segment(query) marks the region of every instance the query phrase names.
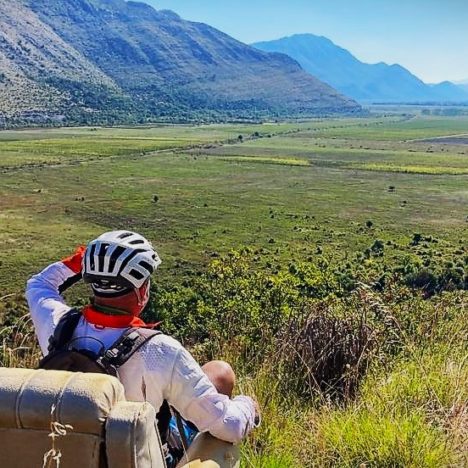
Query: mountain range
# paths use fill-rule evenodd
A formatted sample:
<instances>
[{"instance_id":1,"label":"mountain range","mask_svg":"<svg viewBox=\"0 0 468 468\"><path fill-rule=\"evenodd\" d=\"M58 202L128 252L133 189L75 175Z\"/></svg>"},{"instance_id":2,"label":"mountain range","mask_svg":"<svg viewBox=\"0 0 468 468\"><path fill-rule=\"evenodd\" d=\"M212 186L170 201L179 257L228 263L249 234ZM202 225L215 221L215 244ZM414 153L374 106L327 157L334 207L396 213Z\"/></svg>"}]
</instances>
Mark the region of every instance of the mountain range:
<instances>
[{"instance_id":1,"label":"mountain range","mask_svg":"<svg viewBox=\"0 0 468 468\"><path fill-rule=\"evenodd\" d=\"M308 72L337 89L344 94L360 102L463 102L468 101L468 86L462 87L447 81L442 83L433 85L425 83L399 64L389 65L385 63L369 64L361 62L347 50L335 44L330 40L324 37L311 34L300 34L271 41L252 44L261 51L284 53L296 60Z\"/></svg>"},{"instance_id":2,"label":"mountain range","mask_svg":"<svg viewBox=\"0 0 468 468\"><path fill-rule=\"evenodd\" d=\"M261 115L317 115L361 112L361 107L357 103L304 71L294 59L282 54L265 52L242 43L205 24L186 21L171 11L157 11L147 4L121 0L0 0L0 119L25 123L51 121L86 123L142 122L161 117L170 120L225 117L243 118Z\"/></svg>"},{"instance_id":3,"label":"mountain range","mask_svg":"<svg viewBox=\"0 0 468 468\"><path fill-rule=\"evenodd\" d=\"M468 79L466 80L464 80L455 82L456 85L461 88L466 92L468 93Z\"/></svg>"}]
</instances>

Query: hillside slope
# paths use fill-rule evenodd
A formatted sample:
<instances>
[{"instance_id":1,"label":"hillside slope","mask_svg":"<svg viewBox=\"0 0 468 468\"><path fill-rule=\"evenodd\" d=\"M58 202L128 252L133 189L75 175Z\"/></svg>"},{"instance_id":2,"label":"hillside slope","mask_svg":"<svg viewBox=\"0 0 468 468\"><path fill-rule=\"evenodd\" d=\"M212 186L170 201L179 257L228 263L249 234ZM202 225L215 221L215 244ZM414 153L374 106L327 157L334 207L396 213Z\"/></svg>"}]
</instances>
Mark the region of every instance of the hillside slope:
<instances>
[{"instance_id":1,"label":"hillside slope","mask_svg":"<svg viewBox=\"0 0 468 468\"><path fill-rule=\"evenodd\" d=\"M145 4L120 0L0 0L0 111L7 117L48 114L64 114L64 118L91 121L102 119L126 120L130 117L141 119L163 116L188 117L210 113L242 117L257 113L307 115L330 113L351 113L361 110L358 104L303 71L298 63L284 55L266 53L241 43L206 24L189 22L168 11L157 11Z\"/></svg>"},{"instance_id":2,"label":"hillside slope","mask_svg":"<svg viewBox=\"0 0 468 468\"><path fill-rule=\"evenodd\" d=\"M252 44L260 50L271 52L280 52L288 55L298 61L305 70L349 96L359 101L411 102L432 101L468 101L468 93L451 83L446 82L435 85L426 84L403 67L397 64L389 65L385 63L369 64L361 62L348 51L338 46L327 38L308 34L301 34L277 40Z\"/></svg>"},{"instance_id":3,"label":"hillside slope","mask_svg":"<svg viewBox=\"0 0 468 468\"><path fill-rule=\"evenodd\" d=\"M70 94L53 86L52 81L57 78L87 83L115 89L115 85L109 77L63 40L48 26L40 20L34 12L19 3L6 0L0 0L0 96L1 110L6 117L18 114L28 115L31 119L57 112L67 106L74 106Z\"/></svg>"}]
</instances>

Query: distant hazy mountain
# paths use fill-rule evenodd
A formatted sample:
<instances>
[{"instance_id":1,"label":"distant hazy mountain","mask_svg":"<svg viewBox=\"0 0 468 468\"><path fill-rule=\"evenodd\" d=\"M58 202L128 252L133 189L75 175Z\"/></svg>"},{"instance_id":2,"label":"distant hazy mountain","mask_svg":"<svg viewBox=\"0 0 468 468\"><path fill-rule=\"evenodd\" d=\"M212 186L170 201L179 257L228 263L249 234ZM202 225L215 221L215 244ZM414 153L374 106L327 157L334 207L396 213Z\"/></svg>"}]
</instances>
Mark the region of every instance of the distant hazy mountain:
<instances>
[{"instance_id":1,"label":"distant hazy mountain","mask_svg":"<svg viewBox=\"0 0 468 468\"><path fill-rule=\"evenodd\" d=\"M457 85L449 81L445 81L437 84L433 84L427 85L436 92L435 100L438 97L441 101L455 102L458 101L468 101L468 86L461 85Z\"/></svg>"},{"instance_id":2,"label":"distant hazy mountain","mask_svg":"<svg viewBox=\"0 0 468 468\"><path fill-rule=\"evenodd\" d=\"M466 80L464 80L455 82L456 85L461 88L466 92L468 93L468 79Z\"/></svg>"},{"instance_id":3,"label":"distant hazy mountain","mask_svg":"<svg viewBox=\"0 0 468 468\"><path fill-rule=\"evenodd\" d=\"M280 52L288 55L298 61L305 70L347 95L362 102L370 101L391 102L453 101L468 101L468 93L452 83L446 82L435 85L426 84L400 65L388 65L384 63L368 64L361 62L348 51L336 45L328 39L310 34L302 34L271 41L252 44L259 49L270 52Z\"/></svg>"},{"instance_id":4,"label":"distant hazy mountain","mask_svg":"<svg viewBox=\"0 0 468 468\"><path fill-rule=\"evenodd\" d=\"M186 21L170 11L157 11L143 3L120 0L0 0L0 117L42 121L46 118L82 121L101 121L142 120L156 116L183 117L227 115L233 117L249 116L257 113L307 115L330 113L351 113L361 110L358 104L302 70L298 63L285 55L267 53L241 43L208 25Z\"/></svg>"}]
</instances>

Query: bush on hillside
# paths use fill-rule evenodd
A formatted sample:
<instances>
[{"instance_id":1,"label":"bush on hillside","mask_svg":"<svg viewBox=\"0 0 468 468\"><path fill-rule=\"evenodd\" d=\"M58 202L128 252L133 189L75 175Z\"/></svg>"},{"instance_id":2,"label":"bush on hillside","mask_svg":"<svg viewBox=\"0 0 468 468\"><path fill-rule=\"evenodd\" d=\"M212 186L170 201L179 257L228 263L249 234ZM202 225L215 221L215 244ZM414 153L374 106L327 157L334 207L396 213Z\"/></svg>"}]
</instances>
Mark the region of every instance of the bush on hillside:
<instances>
[{"instance_id":1,"label":"bush on hillside","mask_svg":"<svg viewBox=\"0 0 468 468\"><path fill-rule=\"evenodd\" d=\"M448 267L436 270L435 271L424 267L419 267L404 277L404 281L409 287L422 290L428 298L433 295L444 291L467 290L468 288L468 276L466 276L464 268L460 267Z\"/></svg>"},{"instance_id":2,"label":"bush on hillside","mask_svg":"<svg viewBox=\"0 0 468 468\"><path fill-rule=\"evenodd\" d=\"M278 363L282 363L284 369L280 378L288 392L292 390L302 398L325 395L334 399L354 396L358 387L359 383L367 368L377 343L372 324L368 320L362 302L353 298L344 309L342 301L323 301L307 305L303 315L291 321L286 329L282 331L278 339Z\"/></svg>"}]
</instances>

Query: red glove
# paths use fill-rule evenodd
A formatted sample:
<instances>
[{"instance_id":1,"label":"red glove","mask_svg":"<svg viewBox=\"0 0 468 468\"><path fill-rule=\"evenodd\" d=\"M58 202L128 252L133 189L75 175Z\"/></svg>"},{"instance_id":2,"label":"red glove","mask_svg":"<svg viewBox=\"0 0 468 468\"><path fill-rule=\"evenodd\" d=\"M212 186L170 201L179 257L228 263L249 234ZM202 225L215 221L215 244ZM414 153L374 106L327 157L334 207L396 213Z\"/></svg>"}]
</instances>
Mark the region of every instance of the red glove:
<instances>
[{"instance_id":1,"label":"red glove","mask_svg":"<svg viewBox=\"0 0 468 468\"><path fill-rule=\"evenodd\" d=\"M74 254L62 260L62 263L72 270L75 274L77 274L81 273L82 267L82 261L86 248L86 246L80 246L75 250Z\"/></svg>"}]
</instances>

